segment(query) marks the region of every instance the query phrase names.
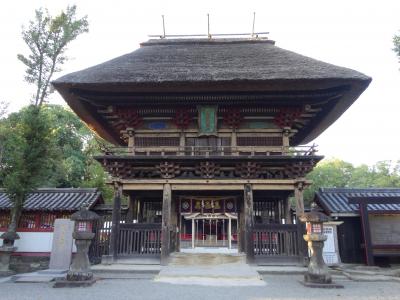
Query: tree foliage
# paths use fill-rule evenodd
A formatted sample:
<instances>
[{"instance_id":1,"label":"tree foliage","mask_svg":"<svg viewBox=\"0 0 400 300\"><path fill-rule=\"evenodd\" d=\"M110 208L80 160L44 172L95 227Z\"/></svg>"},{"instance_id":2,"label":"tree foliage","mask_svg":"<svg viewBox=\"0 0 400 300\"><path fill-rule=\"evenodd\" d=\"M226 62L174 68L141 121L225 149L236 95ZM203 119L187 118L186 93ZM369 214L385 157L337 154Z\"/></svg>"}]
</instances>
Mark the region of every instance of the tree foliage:
<instances>
[{"instance_id":1,"label":"tree foliage","mask_svg":"<svg viewBox=\"0 0 400 300\"><path fill-rule=\"evenodd\" d=\"M333 159L329 160L325 160L318 164L316 168L312 172L308 174L307 179L313 180L313 184L305 191L304 198L306 203L309 203L313 200L314 194L320 187L334 187L338 188L355 187L363 188L374 187L400 187L400 161L395 162L389 161L381 161L370 167L364 164L359 166L355 166L349 163L339 159Z\"/></svg>"},{"instance_id":2,"label":"tree foliage","mask_svg":"<svg viewBox=\"0 0 400 300\"><path fill-rule=\"evenodd\" d=\"M50 161L54 152L54 146L51 136L52 135L51 128L48 118L42 113L38 107L31 105L18 114L11 114L4 122L1 127L0 134L0 142L3 146L3 152L2 159L0 163L0 183L5 190L13 204L11 224L8 231L15 234L16 229L23 204L27 195L38 186L42 184L45 180Z\"/></svg>"},{"instance_id":3,"label":"tree foliage","mask_svg":"<svg viewBox=\"0 0 400 300\"><path fill-rule=\"evenodd\" d=\"M393 42L394 46L393 50L397 55L399 59L400 62L400 33L399 35L395 35L393 38Z\"/></svg>"},{"instance_id":4,"label":"tree foliage","mask_svg":"<svg viewBox=\"0 0 400 300\"><path fill-rule=\"evenodd\" d=\"M9 103L5 102L7 101L1 100L0 101L0 119L1 119L6 115Z\"/></svg>"},{"instance_id":5,"label":"tree foliage","mask_svg":"<svg viewBox=\"0 0 400 300\"><path fill-rule=\"evenodd\" d=\"M61 71L61 66L67 59L65 52L69 43L74 40L82 33L88 32L88 22L86 16L80 19L76 18L76 5L69 6L57 16L53 17L49 14L48 10L41 8L35 11L35 16L34 20L30 21L28 28L23 28L22 35L24 41L28 47L30 52L28 56L18 54L18 59L24 63L26 67L25 81L35 84L36 90L34 97L34 105L40 107L43 103L50 92L50 80L55 72Z\"/></svg>"}]
</instances>

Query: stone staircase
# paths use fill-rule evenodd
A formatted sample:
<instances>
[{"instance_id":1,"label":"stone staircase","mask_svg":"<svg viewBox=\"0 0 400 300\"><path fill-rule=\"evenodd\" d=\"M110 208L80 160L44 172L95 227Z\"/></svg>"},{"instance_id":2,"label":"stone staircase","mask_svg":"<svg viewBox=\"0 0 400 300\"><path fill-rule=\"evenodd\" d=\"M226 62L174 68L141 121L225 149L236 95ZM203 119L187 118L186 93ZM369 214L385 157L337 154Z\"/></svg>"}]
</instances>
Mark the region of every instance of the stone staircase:
<instances>
[{"instance_id":1,"label":"stone staircase","mask_svg":"<svg viewBox=\"0 0 400 300\"><path fill-rule=\"evenodd\" d=\"M203 253L172 253L168 266L163 266L159 274L155 277L155 281L175 284L219 286L261 286L266 284L256 270L256 268L245 263L245 256L241 254L225 254Z\"/></svg>"}]
</instances>

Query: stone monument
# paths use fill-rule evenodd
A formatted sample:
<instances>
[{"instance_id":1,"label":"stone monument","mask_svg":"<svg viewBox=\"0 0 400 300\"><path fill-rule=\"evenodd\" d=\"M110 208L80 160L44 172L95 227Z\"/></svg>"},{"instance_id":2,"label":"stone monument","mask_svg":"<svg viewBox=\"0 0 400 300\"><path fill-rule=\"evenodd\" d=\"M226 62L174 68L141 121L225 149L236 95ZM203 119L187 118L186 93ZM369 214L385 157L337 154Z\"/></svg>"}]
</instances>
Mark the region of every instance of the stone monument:
<instances>
[{"instance_id":1,"label":"stone monument","mask_svg":"<svg viewBox=\"0 0 400 300\"><path fill-rule=\"evenodd\" d=\"M66 277L60 280L57 280L53 287L57 288L62 287L80 287L92 285L95 281L93 274L90 269L90 262L88 256L89 247L95 235L93 231L94 223L99 217L96 213L89 211L87 208L83 207L71 216L71 220L75 221L75 228L72 234L77 248L77 252L74 257Z\"/></svg>"},{"instance_id":2,"label":"stone monument","mask_svg":"<svg viewBox=\"0 0 400 300\"><path fill-rule=\"evenodd\" d=\"M73 239L72 235L74 228L74 222L68 219L56 219L54 225L54 229L52 245L52 249L50 258L49 269L56 270L68 270L70 266L71 262L72 251L73 243Z\"/></svg>"}]
</instances>

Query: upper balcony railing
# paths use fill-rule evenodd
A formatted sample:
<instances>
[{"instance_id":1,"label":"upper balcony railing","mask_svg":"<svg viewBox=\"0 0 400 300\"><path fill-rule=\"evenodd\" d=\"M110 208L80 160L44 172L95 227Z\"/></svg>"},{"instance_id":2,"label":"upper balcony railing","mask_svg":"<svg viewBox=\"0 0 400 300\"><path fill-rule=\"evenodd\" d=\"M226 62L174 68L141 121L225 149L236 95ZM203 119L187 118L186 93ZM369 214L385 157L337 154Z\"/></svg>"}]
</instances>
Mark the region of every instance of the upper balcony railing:
<instances>
[{"instance_id":1,"label":"upper balcony railing","mask_svg":"<svg viewBox=\"0 0 400 300\"><path fill-rule=\"evenodd\" d=\"M311 156L316 155L317 150L315 144L310 146L287 147L283 146L275 147L238 146L234 147L230 146L218 146L214 147L210 146L197 146L175 147L106 147L102 149L105 155L146 157L159 156L200 157L216 157L239 156Z\"/></svg>"}]
</instances>

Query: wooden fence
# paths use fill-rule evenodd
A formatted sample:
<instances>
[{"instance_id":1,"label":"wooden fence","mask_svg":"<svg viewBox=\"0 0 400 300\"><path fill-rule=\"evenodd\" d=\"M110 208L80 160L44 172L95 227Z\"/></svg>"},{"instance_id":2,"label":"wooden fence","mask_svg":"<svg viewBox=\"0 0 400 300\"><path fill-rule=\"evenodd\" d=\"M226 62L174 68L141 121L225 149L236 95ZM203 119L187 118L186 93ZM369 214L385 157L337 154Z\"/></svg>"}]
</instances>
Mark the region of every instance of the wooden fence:
<instances>
[{"instance_id":1,"label":"wooden fence","mask_svg":"<svg viewBox=\"0 0 400 300\"><path fill-rule=\"evenodd\" d=\"M269 224L267 225L258 225L254 226L253 235L255 256L274 257L297 257L301 254L301 250L299 247L299 234L297 225L289 224Z\"/></svg>"},{"instance_id":2,"label":"wooden fence","mask_svg":"<svg viewBox=\"0 0 400 300\"><path fill-rule=\"evenodd\" d=\"M161 224L135 223L137 224L120 224L119 234L118 253L119 256L159 256L161 252Z\"/></svg>"}]
</instances>

